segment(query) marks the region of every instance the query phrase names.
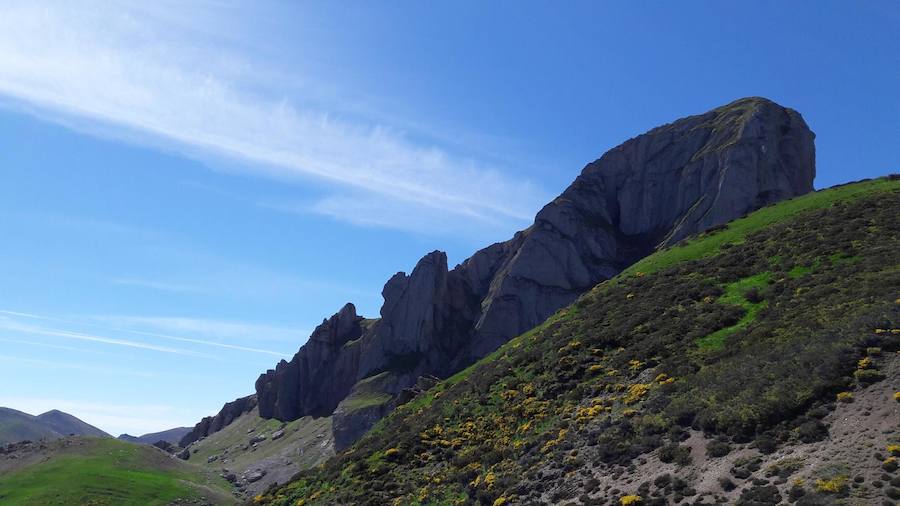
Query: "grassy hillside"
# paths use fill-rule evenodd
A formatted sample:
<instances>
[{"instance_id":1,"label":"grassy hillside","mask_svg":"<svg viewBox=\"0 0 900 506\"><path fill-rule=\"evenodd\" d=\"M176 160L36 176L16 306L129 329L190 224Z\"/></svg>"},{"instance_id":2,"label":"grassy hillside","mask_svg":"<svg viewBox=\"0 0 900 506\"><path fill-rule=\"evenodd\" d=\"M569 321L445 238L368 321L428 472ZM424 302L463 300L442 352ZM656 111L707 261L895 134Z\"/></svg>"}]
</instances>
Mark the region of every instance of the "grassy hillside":
<instances>
[{"instance_id":1,"label":"grassy hillside","mask_svg":"<svg viewBox=\"0 0 900 506\"><path fill-rule=\"evenodd\" d=\"M37 440L54 439L62 436L32 415L8 408L0 408L0 445L25 440Z\"/></svg>"},{"instance_id":2,"label":"grassy hillside","mask_svg":"<svg viewBox=\"0 0 900 506\"><path fill-rule=\"evenodd\" d=\"M177 445L182 438L194 428L191 427L179 427L159 432L145 434L140 436L132 436L128 434L121 434L117 439L135 443L152 444L161 441L165 441Z\"/></svg>"},{"instance_id":3,"label":"grassy hillside","mask_svg":"<svg viewBox=\"0 0 900 506\"><path fill-rule=\"evenodd\" d=\"M305 417L286 423L273 419L260 418L256 409L243 415L221 430L189 446L190 462L215 472L226 468L237 477L237 486L252 497L273 483L285 483L299 470L315 466L334 454L330 417L315 418ZM247 483L242 477L259 470L265 471L265 475L257 481ZM273 438L280 430L281 436Z\"/></svg>"},{"instance_id":4,"label":"grassy hillside","mask_svg":"<svg viewBox=\"0 0 900 506\"><path fill-rule=\"evenodd\" d=\"M125 506L166 505L176 499L203 500L217 504L231 504L236 503L226 491L226 483L215 474L171 458L166 454L150 446L133 444L109 438L73 437L17 449L8 449L0 454L0 504L12 506L25 505L108 505Z\"/></svg>"},{"instance_id":5,"label":"grassy hillside","mask_svg":"<svg viewBox=\"0 0 900 506\"><path fill-rule=\"evenodd\" d=\"M301 473L293 483L258 497L256 502L281 505L336 504L668 504L684 500L772 505L784 500L805 504L826 504L841 496L871 505L900 496L900 484L889 452L900 452L896 422L896 402L888 393L900 379L897 357L900 312L900 180L881 179L831 189L768 207L722 228L648 257L610 282L602 284L534 330L510 341L496 352L399 408L352 448L317 469ZM857 415L872 423L845 430L842 422ZM852 430L872 436L851 447Z\"/></svg>"}]
</instances>

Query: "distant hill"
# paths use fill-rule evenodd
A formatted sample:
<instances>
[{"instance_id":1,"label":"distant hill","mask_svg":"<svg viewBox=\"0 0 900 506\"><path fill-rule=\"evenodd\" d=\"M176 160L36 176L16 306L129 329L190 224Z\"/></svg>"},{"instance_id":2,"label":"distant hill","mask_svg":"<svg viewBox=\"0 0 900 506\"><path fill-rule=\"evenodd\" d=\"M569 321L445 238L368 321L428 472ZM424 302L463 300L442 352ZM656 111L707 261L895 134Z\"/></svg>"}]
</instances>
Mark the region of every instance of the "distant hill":
<instances>
[{"instance_id":1,"label":"distant hill","mask_svg":"<svg viewBox=\"0 0 900 506\"><path fill-rule=\"evenodd\" d=\"M31 440L54 439L59 438L60 434L40 421L35 416L15 410L7 408L0 408L0 444L5 444L25 440Z\"/></svg>"},{"instance_id":2,"label":"distant hill","mask_svg":"<svg viewBox=\"0 0 900 506\"><path fill-rule=\"evenodd\" d=\"M123 434L117 437L121 440L135 443L152 444L161 441L165 441L177 445L180 439L193 429L190 427L179 427L163 431L145 434L141 436L134 436L127 434Z\"/></svg>"},{"instance_id":3,"label":"distant hill","mask_svg":"<svg viewBox=\"0 0 900 506\"><path fill-rule=\"evenodd\" d=\"M109 434L67 413L57 410L52 410L35 417L42 423L61 435L81 435L103 437L111 437Z\"/></svg>"},{"instance_id":4,"label":"distant hill","mask_svg":"<svg viewBox=\"0 0 900 506\"><path fill-rule=\"evenodd\" d=\"M151 446L134 444L110 438L77 436L60 438L46 443L21 443L7 446L0 454L0 502L3 506L68 505L162 506L170 504L202 504L229 505L236 504L237 500L229 494L227 482L214 471L182 462Z\"/></svg>"},{"instance_id":5,"label":"distant hill","mask_svg":"<svg viewBox=\"0 0 900 506\"><path fill-rule=\"evenodd\" d=\"M32 415L12 409L0 407L0 444L4 444L28 440L52 440L68 435L82 435L102 437L111 437L109 434L69 414L56 410L52 410L37 416Z\"/></svg>"}]
</instances>

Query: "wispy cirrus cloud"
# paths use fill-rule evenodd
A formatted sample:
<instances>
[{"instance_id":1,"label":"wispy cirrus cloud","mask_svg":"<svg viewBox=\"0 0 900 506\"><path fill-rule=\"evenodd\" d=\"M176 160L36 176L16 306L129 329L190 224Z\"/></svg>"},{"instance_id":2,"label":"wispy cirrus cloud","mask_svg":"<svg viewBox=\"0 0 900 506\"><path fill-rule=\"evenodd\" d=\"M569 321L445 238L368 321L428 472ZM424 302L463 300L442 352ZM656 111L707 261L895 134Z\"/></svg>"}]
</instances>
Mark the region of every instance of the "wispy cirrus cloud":
<instances>
[{"instance_id":1,"label":"wispy cirrus cloud","mask_svg":"<svg viewBox=\"0 0 900 506\"><path fill-rule=\"evenodd\" d=\"M118 335L126 334L159 340L164 340L224 349L268 355L283 358L291 353L259 348L248 344L263 341L277 341L286 343L288 348L293 349L308 333L300 329L248 323L196 318L129 316L114 315L94 316L75 319L6 310L0 310L0 330L66 338L175 354L209 357L207 355L193 351L156 345L140 341L101 336L71 329L87 327ZM49 322L54 326L23 324L22 319Z\"/></svg>"},{"instance_id":2,"label":"wispy cirrus cloud","mask_svg":"<svg viewBox=\"0 0 900 506\"><path fill-rule=\"evenodd\" d=\"M306 329L265 324L215 319L154 316L107 315L89 317L92 320L110 326L132 328L138 328L157 332L193 335L198 337L223 339L232 342L253 342L258 341L296 343L309 335L310 331Z\"/></svg>"},{"instance_id":3,"label":"wispy cirrus cloud","mask_svg":"<svg viewBox=\"0 0 900 506\"><path fill-rule=\"evenodd\" d=\"M419 228L423 214L485 226L524 224L545 198L540 189L488 163L459 156L435 143L421 141L374 118L349 117L324 104L310 107L301 90L279 88L280 81L292 81L251 50L234 51L214 25L223 19L215 5L191 6L196 12L176 17L183 3L154 3L155 9L138 3L91 0L82 2L6 2L0 9L0 96L31 111L79 128L174 148L200 158L217 158L241 162L241 170L289 181L313 179L325 183L326 199L308 210L361 224L383 225L384 221L368 219L383 203L405 211L392 213L390 226L401 227L412 217L410 228ZM339 209L332 204L346 198L345 192L367 195L366 205ZM295 81L308 81L310 76L299 76ZM280 76L269 82L264 76Z\"/></svg>"},{"instance_id":4,"label":"wispy cirrus cloud","mask_svg":"<svg viewBox=\"0 0 900 506\"><path fill-rule=\"evenodd\" d=\"M202 287L183 283L159 281L139 278L114 278L111 283L118 285L144 288L148 288L156 290L174 292L187 292L202 293L208 291Z\"/></svg>"},{"instance_id":5,"label":"wispy cirrus cloud","mask_svg":"<svg viewBox=\"0 0 900 506\"><path fill-rule=\"evenodd\" d=\"M0 320L0 329L11 332L64 338L65 339L83 341L164 353L191 356L205 356L202 354L187 350L124 339L114 338L50 327L22 323L3 316Z\"/></svg>"},{"instance_id":6,"label":"wispy cirrus cloud","mask_svg":"<svg viewBox=\"0 0 900 506\"><path fill-rule=\"evenodd\" d=\"M79 352L94 352L94 350L87 350L87 349L70 346L48 343L40 341L20 339L13 339L0 337L0 342L15 344L22 344L26 345L59 350Z\"/></svg>"},{"instance_id":7,"label":"wispy cirrus cloud","mask_svg":"<svg viewBox=\"0 0 900 506\"><path fill-rule=\"evenodd\" d=\"M106 376L129 376L148 379L156 378L158 375L152 372L142 371L131 368L126 368L107 366L99 366L95 364L88 365L84 365L67 361L60 361L18 356L5 354L0 354L0 362L17 363L39 368L55 370L73 370L81 373L105 375ZM40 346L40 343L29 343L33 345ZM4 406L12 406L9 404L0 404Z\"/></svg>"}]
</instances>

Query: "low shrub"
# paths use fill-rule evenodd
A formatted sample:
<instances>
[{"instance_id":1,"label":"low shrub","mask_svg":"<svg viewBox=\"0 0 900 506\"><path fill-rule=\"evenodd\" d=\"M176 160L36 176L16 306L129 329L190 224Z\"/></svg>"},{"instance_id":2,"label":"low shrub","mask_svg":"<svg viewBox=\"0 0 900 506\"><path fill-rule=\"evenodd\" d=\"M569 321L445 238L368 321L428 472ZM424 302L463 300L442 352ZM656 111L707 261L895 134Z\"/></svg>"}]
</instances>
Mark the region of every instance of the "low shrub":
<instances>
[{"instance_id":1,"label":"low shrub","mask_svg":"<svg viewBox=\"0 0 900 506\"><path fill-rule=\"evenodd\" d=\"M777 441L771 437L766 435L763 435L758 437L755 441L755 445L758 450L763 454L767 455L773 453L777 448Z\"/></svg>"},{"instance_id":2,"label":"low shrub","mask_svg":"<svg viewBox=\"0 0 900 506\"><path fill-rule=\"evenodd\" d=\"M829 479L816 479L815 486L816 490L823 493L840 494L846 491L849 485L847 477L843 475L839 475Z\"/></svg>"},{"instance_id":3,"label":"low shrub","mask_svg":"<svg viewBox=\"0 0 900 506\"><path fill-rule=\"evenodd\" d=\"M674 462L680 466L689 465L692 461L690 454L690 449L687 447L674 444L669 444L660 449L659 454L660 460L665 463L670 463Z\"/></svg>"},{"instance_id":4,"label":"low shrub","mask_svg":"<svg viewBox=\"0 0 900 506\"><path fill-rule=\"evenodd\" d=\"M836 399L838 402L849 403L853 402L854 396L852 392L843 391L845 392L840 392L836 395Z\"/></svg>"},{"instance_id":5,"label":"low shrub","mask_svg":"<svg viewBox=\"0 0 900 506\"><path fill-rule=\"evenodd\" d=\"M854 376L859 383L864 385L868 385L883 380L886 376L878 370L874 369L858 369L854 372Z\"/></svg>"},{"instance_id":6,"label":"low shrub","mask_svg":"<svg viewBox=\"0 0 900 506\"><path fill-rule=\"evenodd\" d=\"M729 453L730 453L731 449L730 445L726 441L715 440L708 443L706 448L706 452L708 456L715 458L723 457Z\"/></svg>"},{"instance_id":7,"label":"low shrub","mask_svg":"<svg viewBox=\"0 0 900 506\"><path fill-rule=\"evenodd\" d=\"M637 495L626 495L621 497L619 501L621 506L631 506L642 505L643 501L642 497Z\"/></svg>"}]
</instances>

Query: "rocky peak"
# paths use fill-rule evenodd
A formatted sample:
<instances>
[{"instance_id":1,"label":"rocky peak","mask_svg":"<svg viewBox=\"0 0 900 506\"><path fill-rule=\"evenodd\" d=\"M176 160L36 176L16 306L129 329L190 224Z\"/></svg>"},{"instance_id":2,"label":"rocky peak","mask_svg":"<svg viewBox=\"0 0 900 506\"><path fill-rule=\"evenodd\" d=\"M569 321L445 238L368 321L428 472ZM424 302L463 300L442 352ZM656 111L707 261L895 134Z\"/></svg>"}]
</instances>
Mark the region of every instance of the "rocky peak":
<instances>
[{"instance_id":1,"label":"rocky peak","mask_svg":"<svg viewBox=\"0 0 900 506\"><path fill-rule=\"evenodd\" d=\"M351 303L347 303L338 312L328 319L325 319L312 333L309 340L333 346L340 346L351 340L359 338L362 330L360 324L363 318L357 315L355 306Z\"/></svg>"},{"instance_id":2,"label":"rocky peak","mask_svg":"<svg viewBox=\"0 0 900 506\"><path fill-rule=\"evenodd\" d=\"M397 273L384 286L380 321L366 326L350 304L320 326L293 359L260 376L256 384L261 416L290 420L309 414L329 414L352 393L355 402L342 404L340 427L350 427L348 434L334 435L347 445L396 404L396 396L427 374L444 378L491 352L512 337L530 329L598 283L613 276L658 247L670 245L690 235L727 222L767 204L811 191L815 172L813 134L797 112L761 98L747 98L651 130L612 149L586 167L572 184L538 213L533 224L509 240L484 248L448 272L445 253L435 251L422 258L410 274ZM373 395L371 381L362 392L353 386L377 375L384 391ZM365 406L365 419L353 420L354 406Z\"/></svg>"}]
</instances>

